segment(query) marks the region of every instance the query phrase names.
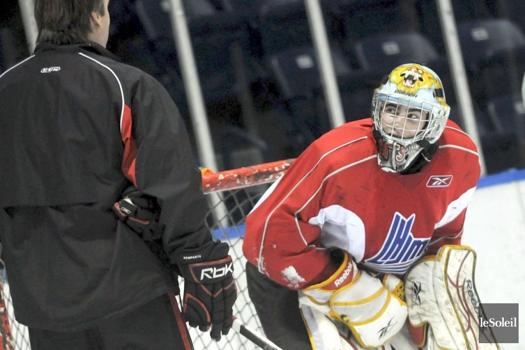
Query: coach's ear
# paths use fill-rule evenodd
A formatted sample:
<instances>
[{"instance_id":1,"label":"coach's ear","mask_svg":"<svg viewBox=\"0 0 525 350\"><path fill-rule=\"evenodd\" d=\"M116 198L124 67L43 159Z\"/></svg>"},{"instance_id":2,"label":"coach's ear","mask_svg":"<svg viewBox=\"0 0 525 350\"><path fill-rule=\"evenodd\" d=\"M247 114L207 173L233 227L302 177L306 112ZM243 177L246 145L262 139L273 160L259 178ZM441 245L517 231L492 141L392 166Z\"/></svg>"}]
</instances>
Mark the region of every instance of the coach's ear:
<instances>
[{"instance_id":1,"label":"coach's ear","mask_svg":"<svg viewBox=\"0 0 525 350\"><path fill-rule=\"evenodd\" d=\"M100 8L96 9L90 13L90 32L86 34L88 40L96 43L106 48L109 36L110 18L108 7L109 0L103 0L104 8Z\"/></svg>"},{"instance_id":2,"label":"coach's ear","mask_svg":"<svg viewBox=\"0 0 525 350\"><path fill-rule=\"evenodd\" d=\"M103 25L103 14L102 14L96 10L95 10L90 13L91 28L91 32L93 32L93 33L100 29Z\"/></svg>"}]
</instances>

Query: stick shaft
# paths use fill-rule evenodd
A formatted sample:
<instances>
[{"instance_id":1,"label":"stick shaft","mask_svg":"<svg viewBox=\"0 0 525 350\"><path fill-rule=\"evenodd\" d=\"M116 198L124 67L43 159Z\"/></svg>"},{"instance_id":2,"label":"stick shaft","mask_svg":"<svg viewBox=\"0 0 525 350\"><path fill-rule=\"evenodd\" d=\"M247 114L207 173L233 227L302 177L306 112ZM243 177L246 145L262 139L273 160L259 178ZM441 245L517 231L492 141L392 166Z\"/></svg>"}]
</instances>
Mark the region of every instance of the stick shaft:
<instances>
[{"instance_id":1,"label":"stick shaft","mask_svg":"<svg viewBox=\"0 0 525 350\"><path fill-rule=\"evenodd\" d=\"M257 345L262 349L267 350L283 350L275 344L265 337L250 329L243 325L238 319L234 319L233 326L232 328L239 333L252 342Z\"/></svg>"}]
</instances>

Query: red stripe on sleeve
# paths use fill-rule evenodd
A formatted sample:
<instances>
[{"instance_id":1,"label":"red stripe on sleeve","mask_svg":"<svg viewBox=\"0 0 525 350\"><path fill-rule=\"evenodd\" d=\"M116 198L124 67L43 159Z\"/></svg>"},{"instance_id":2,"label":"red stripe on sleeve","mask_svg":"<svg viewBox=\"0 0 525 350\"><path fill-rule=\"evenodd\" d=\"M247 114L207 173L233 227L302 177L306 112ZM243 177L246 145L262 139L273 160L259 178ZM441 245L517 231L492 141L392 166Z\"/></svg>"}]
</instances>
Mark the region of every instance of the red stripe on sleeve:
<instances>
[{"instance_id":1,"label":"red stripe on sleeve","mask_svg":"<svg viewBox=\"0 0 525 350\"><path fill-rule=\"evenodd\" d=\"M137 187L136 174L135 170L136 158L137 151L136 148L135 141L132 134L132 113L131 108L127 105L125 105L124 112L122 117L121 126L121 137L124 144L124 150L122 162L122 170L127 179L131 181L135 187Z\"/></svg>"}]
</instances>

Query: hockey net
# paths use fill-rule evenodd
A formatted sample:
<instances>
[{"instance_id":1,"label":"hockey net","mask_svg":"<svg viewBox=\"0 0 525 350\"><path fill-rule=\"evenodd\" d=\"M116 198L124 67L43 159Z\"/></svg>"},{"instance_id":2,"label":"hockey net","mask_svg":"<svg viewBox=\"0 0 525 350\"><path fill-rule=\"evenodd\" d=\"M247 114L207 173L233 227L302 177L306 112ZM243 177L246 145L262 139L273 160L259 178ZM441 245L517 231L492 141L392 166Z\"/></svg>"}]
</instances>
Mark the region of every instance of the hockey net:
<instances>
[{"instance_id":1,"label":"hockey net","mask_svg":"<svg viewBox=\"0 0 525 350\"><path fill-rule=\"evenodd\" d=\"M208 170L203 171L203 192L207 195L210 205L210 209L206 218L206 224L215 237L229 243L231 247L230 253L234 261L234 276L236 280L238 291L238 298L234 307L234 314L244 325L263 333L253 305L250 300L246 286L245 269L246 261L242 253L242 246L245 218L269 185L281 177L291 164L293 160L285 160L214 173ZM27 328L15 321L7 275L2 267L0 277L0 350L24 350L31 349ZM233 350L244 349L250 350L258 348L242 336L232 331L219 342L212 341L207 332L203 333L193 329L189 329L196 349L229 349Z\"/></svg>"}]
</instances>

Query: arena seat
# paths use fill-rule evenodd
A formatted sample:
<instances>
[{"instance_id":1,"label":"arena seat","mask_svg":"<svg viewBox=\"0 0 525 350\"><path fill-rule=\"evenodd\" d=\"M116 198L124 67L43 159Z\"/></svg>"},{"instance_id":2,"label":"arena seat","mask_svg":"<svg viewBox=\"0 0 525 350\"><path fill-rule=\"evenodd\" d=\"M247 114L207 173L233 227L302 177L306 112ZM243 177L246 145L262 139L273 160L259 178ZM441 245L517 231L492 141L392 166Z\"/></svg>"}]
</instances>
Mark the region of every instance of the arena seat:
<instances>
[{"instance_id":1,"label":"arena seat","mask_svg":"<svg viewBox=\"0 0 525 350\"><path fill-rule=\"evenodd\" d=\"M418 63L427 65L440 60L440 56L430 42L422 35L416 32L400 32L375 35L361 39L354 44L355 52L357 60L361 68L365 70L378 72L379 71L386 73L398 65L409 62Z\"/></svg>"},{"instance_id":2,"label":"arena seat","mask_svg":"<svg viewBox=\"0 0 525 350\"><path fill-rule=\"evenodd\" d=\"M207 103L213 103L230 98L234 98L237 92L235 90L237 79L235 71L236 65L234 47L242 49L248 47L248 37L247 24L242 16L237 16L220 8L205 0L192 0L184 2L187 20L198 71L204 96ZM170 19L166 2L158 0L136 0L135 8L147 35L156 52L155 56L159 63L174 66L180 75L180 67L172 34Z\"/></svg>"},{"instance_id":3,"label":"arena seat","mask_svg":"<svg viewBox=\"0 0 525 350\"><path fill-rule=\"evenodd\" d=\"M492 97L511 94L520 91L521 83L521 78L525 72L525 36L514 23L506 19L488 19L463 22L458 24L458 32L464 60L470 82L471 91L473 96L481 106L485 106L488 100Z\"/></svg>"}]
</instances>

